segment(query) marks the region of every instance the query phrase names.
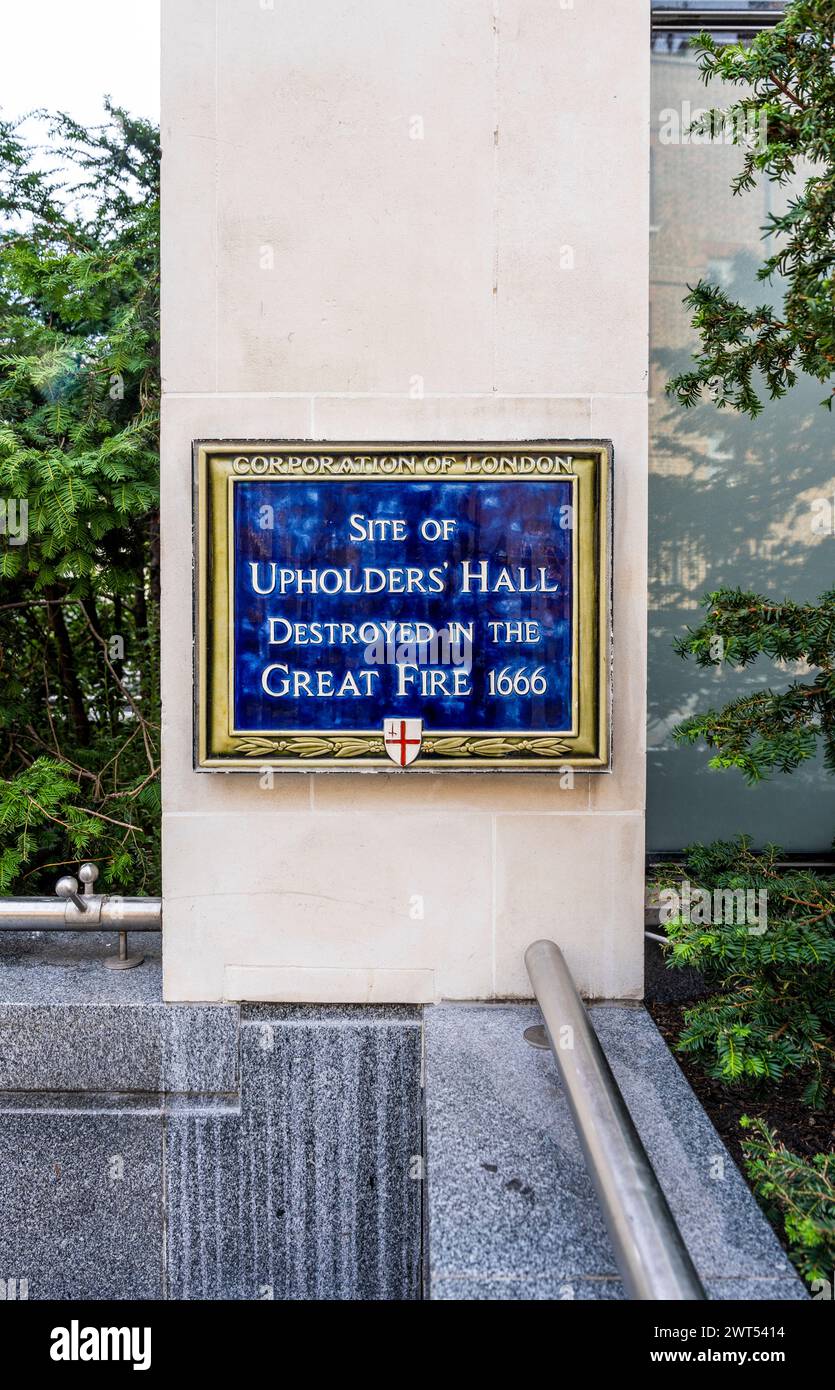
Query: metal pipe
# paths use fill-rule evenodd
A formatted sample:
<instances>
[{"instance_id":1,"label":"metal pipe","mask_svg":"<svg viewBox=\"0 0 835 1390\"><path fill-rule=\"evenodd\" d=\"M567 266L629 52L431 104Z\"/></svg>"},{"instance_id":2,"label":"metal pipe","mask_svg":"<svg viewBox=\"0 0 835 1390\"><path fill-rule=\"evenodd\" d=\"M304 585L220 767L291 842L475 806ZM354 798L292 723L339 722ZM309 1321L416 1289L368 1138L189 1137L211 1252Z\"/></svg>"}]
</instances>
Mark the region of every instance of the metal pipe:
<instances>
[{"instance_id":1,"label":"metal pipe","mask_svg":"<svg viewBox=\"0 0 835 1390\"><path fill-rule=\"evenodd\" d=\"M39 897L0 898L0 931L12 931L159 932L162 927L162 900L158 898L134 898L111 895L88 898L84 912L79 911L71 899Z\"/></svg>"},{"instance_id":2,"label":"metal pipe","mask_svg":"<svg viewBox=\"0 0 835 1390\"><path fill-rule=\"evenodd\" d=\"M706 1296L694 1266L559 947L549 940L540 940L527 947L525 961L589 1171L602 1210L627 1295L631 1300L703 1300Z\"/></svg>"}]
</instances>

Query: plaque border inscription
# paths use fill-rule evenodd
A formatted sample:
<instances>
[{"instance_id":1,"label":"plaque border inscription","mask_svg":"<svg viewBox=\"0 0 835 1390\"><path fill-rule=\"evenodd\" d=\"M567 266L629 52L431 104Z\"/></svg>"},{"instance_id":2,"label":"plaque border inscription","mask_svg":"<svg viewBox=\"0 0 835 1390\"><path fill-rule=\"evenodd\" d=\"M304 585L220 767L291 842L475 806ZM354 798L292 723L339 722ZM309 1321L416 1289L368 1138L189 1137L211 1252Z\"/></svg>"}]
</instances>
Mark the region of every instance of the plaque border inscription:
<instances>
[{"instance_id":1,"label":"plaque border inscription","mask_svg":"<svg viewBox=\"0 0 835 1390\"><path fill-rule=\"evenodd\" d=\"M278 730L259 732L236 730L232 722L234 665L232 493L237 481L248 479L310 482L312 478L335 483L353 476L382 486L411 477L437 481L488 478L492 481L571 481L574 510L572 728L545 732L426 730L419 757L408 767L408 776L424 772L546 772L566 768L600 772L610 770L611 556L612 443L607 440L549 440L449 442L362 442L234 439L193 441L195 598L194 761L195 770L259 772L266 767L293 772L360 770L401 775L384 752L382 730ZM335 472L321 460L352 460L357 466ZM530 471L531 459L551 461L553 471Z\"/></svg>"}]
</instances>

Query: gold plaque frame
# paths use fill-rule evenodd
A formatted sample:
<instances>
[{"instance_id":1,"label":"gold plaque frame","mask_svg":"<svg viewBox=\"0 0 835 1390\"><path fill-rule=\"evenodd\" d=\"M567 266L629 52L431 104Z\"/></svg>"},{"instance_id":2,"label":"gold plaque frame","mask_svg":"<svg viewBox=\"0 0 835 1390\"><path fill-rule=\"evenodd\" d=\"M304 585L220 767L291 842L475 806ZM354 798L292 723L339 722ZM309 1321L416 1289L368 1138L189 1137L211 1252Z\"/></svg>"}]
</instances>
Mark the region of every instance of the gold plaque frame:
<instances>
[{"instance_id":1,"label":"gold plaque frame","mask_svg":"<svg viewBox=\"0 0 835 1390\"><path fill-rule=\"evenodd\" d=\"M612 447L609 441L532 441L500 443L364 443L234 440L197 442L193 445L195 560L195 770L259 772L264 767L297 772L358 770L411 776L423 772L540 772L570 767L585 771L610 770L611 628L611 499ZM234 634L233 489L240 479L311 481L313 477L335 483L357 477L382 485L407 478L441 481L487 479L571 481L574 502L572 728L545 732L426 730L417 760L401 772L386 755L381 730L236 730L233 725Z\"/></svg>"}]
</instances>

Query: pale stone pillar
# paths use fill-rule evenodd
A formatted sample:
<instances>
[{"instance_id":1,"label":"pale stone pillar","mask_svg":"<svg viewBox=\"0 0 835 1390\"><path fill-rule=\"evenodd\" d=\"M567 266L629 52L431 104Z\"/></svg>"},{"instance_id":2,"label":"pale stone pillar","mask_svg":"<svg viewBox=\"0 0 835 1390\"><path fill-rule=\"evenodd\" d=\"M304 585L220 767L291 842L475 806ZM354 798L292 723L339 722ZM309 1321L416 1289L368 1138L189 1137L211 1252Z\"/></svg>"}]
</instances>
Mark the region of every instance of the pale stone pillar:
<instances>
[{"instance_id":1,"label":"pale stone pillar","mask_svg":"<svg viewBox=\"0 0 835 1390\"><path fill-rule=\"evenodd\" d=\"M162 452L165 997L186 1000L422 1001L530 995L521 953L530 940L545 934L562 944L581 989L596 997L637 996L642 986L645 717L649 7L647 0L421 0L363 0L163 0L163 437ZM614 717L612 773L577 775L570 790L554 775L279 775L269 791L250 775L193 772L191 446L193 439L492 440L609 437L614 443Z\"/></svg>"}]
</instances>

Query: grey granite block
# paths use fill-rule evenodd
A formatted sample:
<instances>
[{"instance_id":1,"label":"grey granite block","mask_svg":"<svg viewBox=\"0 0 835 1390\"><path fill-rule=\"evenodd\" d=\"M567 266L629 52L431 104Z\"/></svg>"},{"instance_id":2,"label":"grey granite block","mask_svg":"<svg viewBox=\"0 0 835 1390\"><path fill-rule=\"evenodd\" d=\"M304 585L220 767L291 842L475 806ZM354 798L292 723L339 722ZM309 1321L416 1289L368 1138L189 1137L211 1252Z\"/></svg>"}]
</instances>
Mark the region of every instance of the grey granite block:
<instances>
[{"instance_id":1,"label":"grey granite block","mask_svg":"<svg viewBox=\"0 0 835 1390\"><path fill-rule=\"evenodd\" d=\"M21 935L0 941L0 1089L0 1151L5 1179L0 1204L0 1278L28 1281L29 1298L169 1297L179 1299L413 1298L420 1293L421 1102L420 1097L421 1010L405 1006L252 1006L241 1034L238 1005L164 1004L153 940L146 964L131 972L111 973L101 963L113 944L109 939ZM165 1275L162 1271L163 1183L165 1191Z\"/></svg>"},{"instance_id":2,"label":"grey granite block","mask_svg":"<svg viewBox=\"0 0 835 1390\"><path fill-rule=\"evenodd\" d=\"M605 1297L620 1297L615 1262L552 1056L529 1047L522 1038L524 1027L541 1020L535 1006L443 1005L425 1010L426 1076L427 1227L430 1297L464 1297L460 1290L489 1284L494 1298L506 1284L516 1298L527 1282L539 1298L559 1298L566 1285L576 1286L575 1298L594 1296L594 1280L604 1280ZM775 1237L649 1016L640 1008L596 1006L591 1016L702 1279L777 1280L783 1296L806 1297Z\"/></svg>"},{"instance_id":3,"label":"grey granite block","mask_svg":"<svg viewBox=\"0 0 835 1390\"><path fill-rule=\"evenodd\" d=\"M162 998L161 977L161 939L159 933L134 933L128 937L131 950L145 955L142 966L126 971L114 971L104 966L105 959L117 953L118 936L114 933L0 933L0 999L5 1003L54 1004L127 1004L160 1002Z\"/></svg>"},{"instance_id":4,"label":"grey granite block","mask_svg":"<svg viewBox=\"0 0 835 1390\"><path fill-rule=\"evenodd\" d=\"M780 1278L742 1278L734 1277L726 1279L712 1277L705 1280L706 1292L711 1300L722 1301L794 1301L808 1297L808 1293L798 1293L797 1278L793 1276Z\"/></svg>"},{"instance_id":5,"label":"grey granite block","mask_svg":"<svg viewBox=\"0 0 835 1390\"><path fill-rule=\"evenodd\" d=\"M551 1278L522 1277L505 1279L473 1276L453 1277L440 1276L432 1280L432 1300L458 1301L617 1301L625 1298L622 1285L617 1278L573 1278L558 1282Z\"/></svg>"},{"instance_id":6,"label":"grey granite block","mask_svg":"<svg viewBox=\"0 0 835 1390\"><path fill-rule=\"evenodd\" d=\"M301 1299L409 1299L419 1295L420 1227L420 1018L417 1010L387 1007L244 1006L241 1033L241 1119L220 1112L199 1114L188 1107L172 1108L167 1117L169 1296L175 1298Z\"/></svg>"},{"instance_id":7,"label":"grey granite block","mask_svg":"<svg viewBox=\"0 0 835 1390\"><path fill-rule=\"evenodd\" d=\"M0 1005L0 1087L5 1090L155 1090L159 1067L149 1066L149 1053L154 1051L155 1029L146 1009L112 1005L77 1005L14 1003ZM149 1070L156 1074L148 1086Z\"/></svg>"},{"instance_id":8,"label":"grey granite block","mask_svg":"<svg viewBox=\"0 0 835 1390\"><path fill-rule=\"evenodd\" d=\"M71 941L62 932L47 940L43 933L0 940L0 1090L228 1092L238 1088L238 1009L236 1005L163 1004L158 934L136 935L148 957L142 966L125 972L110 971L102 963L113 941L97 936L77 936Z\"/></svg>"},{"instance_id":9,"label":"grey granite block","mask_svg":"<svg viewBox=\"0 0 835 1390\"><path fill-rule=\"evenodd\" d=\"M615 1278L569 1278L558 1284L555 1280L532 1277L516 1279L481 1278L469 1276L450 1278L441 1276L432 1281L432 1299L448 1301L623 1301L626 1297L621 1281ZM732 1279L706 1279L705 1286L708 1299L718 1301L796 1301L798 1297L795 1278Z\"/></svg>"},{"instance_id":10,"label":"grey granite block","mask_svg":"<svg viewBox=\"0 0 835 1390\"><path fill-rule=\"evenodd\" d=\"M251 1224L244 1263L251 1284L271 1284L278 1298L407 1298L416 1296L419 1270L420 1186L412 1162L420 1153L420 1028L418 1022L393 1010L355 1009L322 1010L308 1018L277 1015L275 1023L262 1011L243 1011L244 1123L253 1160L246 1191L250 1201L261 1198L278 1219L263 1233Z\"/></svg>"},{"instance_id":11,"label":"grey granite block","mask_svg":"<svg viewBox=\"0 0 835 1390\"><path fill-rule=\"evenodd\" d=\"M539 1020L538 1010L527 1007L444 1005L426 1009L426 1142L428 1205L428 1248L433 1298L440 1279L487 1279L508 1283L540 1275L542 1296L554 1298L567 1280L593 1276L617 1278L617 1270L563 1093L558 1086L550 1053L532 1049L521 1039L524 1027Z\"/></svg>"},{"instance_id":12,"label":"grey granite block","mask_svg":"<svg viewBox=\"0 0 835 1390\"><path fill-rule=\"evenodd\" d=\"M239 1087L239 1034L240 1010L237 1005L185 1004L160 1005L161 1023L160 1089L167 1092L198 1093L224 1093L237 1092Z\"/></svg>"},{"instance_id":13,"label":"grey granite block","mask_svg":"<svg viewBox=\"0 0 835 1390\"><path fill-rule=\"evenodd\" d=\"M162 1295L163 1233L162 1169L162 1115L157 1099L127 1101L125 1097L69 1098L65 1096L12 1097L0 1096L0 1279L27 1280L29 1299L154 1299Z\"/></svg>"},{"instance_id":14,"label":"grey granite block","mask_svg":"<svg viewBox=\"0 0 835 1390\"><path fill-rule=\"evenodd\" d=\"M314 1023L332 1026L342 1023L360 1025L394 1023L411 1023L419 1026L422 1022L422 1006L391 1003L369 1005L363 1004L270 1003L265 1004L248 1003L244 1005L246 1021L251 1024L262 1022L275 1023L283 1021L295 1025L302 1023Z\"/></svg>"},{"instance_id":15,"label":"grey granite block","mask_svg":"<svg viewBox=\"0 0 835 1390\"><path fill-rule=\"evenodd\" d=\"M248 1215L241 1210L240 1168L247 1160L240 1143L241 1118L239 1105L216 1098L201 1100L181 1098L168 1102L165 1130L165 1159L167 1215L166 1297L181 1300L201 1300L258 1297L260 1292L244 1290L240 1267L240 1231Z\"/></svg>"},{"instance_id":16,"label":"grey granite block","mask_svg":"<svg viewBox=\"0 0 835 1390\"><path fill-rule=\"evenodd\" d=\"M152 1004L0 1004L0 1089L27 1091L44 1090L145 1092L154 1091L231 1091L237 1088L238 1009L231 1005L164 1005L160 1002Z\"/></svg>"}]
</instances>

